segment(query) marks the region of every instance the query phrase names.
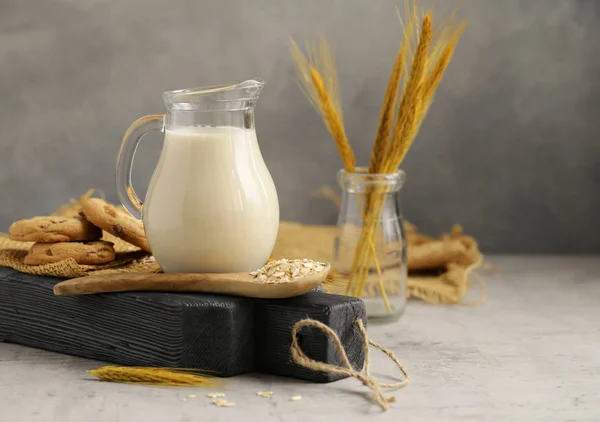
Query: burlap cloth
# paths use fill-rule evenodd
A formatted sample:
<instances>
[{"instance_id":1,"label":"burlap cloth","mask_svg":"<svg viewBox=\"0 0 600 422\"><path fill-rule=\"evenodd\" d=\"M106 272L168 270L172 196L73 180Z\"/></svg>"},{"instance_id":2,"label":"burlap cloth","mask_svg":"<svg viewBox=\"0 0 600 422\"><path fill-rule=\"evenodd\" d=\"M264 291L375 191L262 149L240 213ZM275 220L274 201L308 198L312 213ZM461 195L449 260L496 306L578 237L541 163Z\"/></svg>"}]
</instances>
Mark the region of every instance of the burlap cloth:
<instances>
[{"instance_id":1,"label":"burlap cloth","mask_svg":"<svg viewBox=\"0 0 600 422\"><path fill-rule=\"evenodd\" d=\"M455 226L450 234L446 234L437 239L428 237L417 232L414 226L406 222L408 269L407 289L409 297L418 298L434 304L480 304L485 300L485 286L482 279L474 273L483 263L483 256L479 250L476 241L471 237L462 235L462 228ZM318 226L287 222L281 222L278 237L272 256L274 258L298 258L309 257L314 260L331 261L337 229L335 226ZM483 288L481 299L475 302L464 301L474 276ZM388 293L394 294L394 284L385 287ZM381 266L386 267L385 259ZM345 265L350 268L350 261Z\"/></svg>"},{"instance_id":2,"label":"burlap cloth","mask_svg":"<svg viewBox=\"0 0 600 422\"><path fill-rule=\"evenodd\" d=\"M418 298L434 304L471 304L463 301L471 284L471 278L477 275L473 272L482 265L483 257L474 238L462 235L462 229L455 227L450 234L435 239L418 233L414 226L406 222L408 265L409 275L407 285L409 297ZM160 272L160 267L152 257L132 245L105 232L103 239L114 243L117 259L110 264L98 266L76 264L75 259L67 259L57 263L37 266L25 265L22 260L33 243L13 241L4 233L0 233L0 265L12 268L25 273L70 278L82 277L90 274L128 272L138 272L155 273ZM272 258L309 258L322 261L331 261L336 230L336 226L318 226L289 222L281 222L277 239ZM91 190L81 198L62 207L52 214L67 216L76 215L80 208L80 203L92 194ZM485 300L485 286L479 278L483 289L481 303Z\"/></svg>"}]
</instances>

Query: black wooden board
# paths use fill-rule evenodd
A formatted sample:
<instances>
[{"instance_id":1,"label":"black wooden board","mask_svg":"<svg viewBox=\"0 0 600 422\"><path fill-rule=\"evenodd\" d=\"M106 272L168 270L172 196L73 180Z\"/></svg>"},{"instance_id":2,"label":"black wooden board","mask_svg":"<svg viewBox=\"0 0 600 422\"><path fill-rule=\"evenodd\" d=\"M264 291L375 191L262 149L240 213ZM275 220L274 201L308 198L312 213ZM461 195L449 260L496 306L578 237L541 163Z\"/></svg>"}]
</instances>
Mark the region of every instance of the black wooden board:
<instances>
[{"instance_id":1,"label":"black wooden board","mask_svg":"<svg viewBox=\"0 0 600 422\"><path fill-rule=\"evenodd\" d=\"M360 334L353 324L359 318L366 324L364 303L359 299L313 291L299 297L288 299L268 300L206 294L145 292L113 293L71 297L55 297L51 288L62 279L25 274L0 266L0 341L28 346L122 365L199 368L227 377L252 372L260 372L292 377L318 382L330 382L343 377L309 370L292 363L290 353L291 331L294 324L305 317L324 322L338 333L353 366L361 368L364 360ZM306 328L301 331L299 341L304 352L313 359L339 365L341 361L333 345L322 332L313 328Z\"/></svg>"}]
</instances>

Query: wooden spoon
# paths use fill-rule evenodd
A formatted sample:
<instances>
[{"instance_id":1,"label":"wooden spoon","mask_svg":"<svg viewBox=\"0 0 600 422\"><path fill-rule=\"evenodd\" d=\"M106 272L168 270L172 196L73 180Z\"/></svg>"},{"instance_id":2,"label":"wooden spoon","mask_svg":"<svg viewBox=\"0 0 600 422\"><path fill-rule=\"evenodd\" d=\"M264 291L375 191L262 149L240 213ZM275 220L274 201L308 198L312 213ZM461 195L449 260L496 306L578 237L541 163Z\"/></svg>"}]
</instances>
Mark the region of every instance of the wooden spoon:
<instances>
[{"instance_id":1,"label":"wooden spoon","mask_svg":"<svg viewBox=\"0 0 600 422\"><path fill-rule=\"evenodd\" d=\"M267 284L256 281L250 273L204 274L180 274L158 273L154 274L142 273L120 273L93 275L67 280L54 285L54 294L58 296L72 296L98 293L140 291L187 292L197 292L214 293L257 298L272 299L295 297L308 292L323 282L330 271L330 264L325 264L325 268L317 273L298 278L294 281L274 284Z\"/></svg>"}]
</instances>

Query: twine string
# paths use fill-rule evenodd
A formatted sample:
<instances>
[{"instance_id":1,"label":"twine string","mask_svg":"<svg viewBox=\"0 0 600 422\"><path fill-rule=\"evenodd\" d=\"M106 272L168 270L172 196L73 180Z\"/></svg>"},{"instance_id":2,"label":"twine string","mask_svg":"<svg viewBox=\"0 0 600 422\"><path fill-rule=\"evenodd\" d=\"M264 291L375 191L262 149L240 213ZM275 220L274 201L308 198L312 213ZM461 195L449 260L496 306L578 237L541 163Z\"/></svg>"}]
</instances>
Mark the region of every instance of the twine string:
<instances>
[{"instance_id":1,"label":"twine string","mask_svg":"<svg viewBox=\"0 0 600 422\"><path fill-rule=\"evenodd\" d=\"M369 339L363 322L359 319L354 324L359 330L361 334L365 357L364 373L353 368L346 353L339 336L329 327L322 322L310 319L304 319L299 321L293 326L291 352L292 358L295 363L309 369L322 372L341 375L356 378L364 385L371 390L373 399L384 411L389 409L389 403L395 401L395 396L386 397L381 388L401 388L408 384L409 377L407 372L394 353L385 347ZM314 360L306 356L300 347L298 341L298 331L304 327L314 327L319 329L326 334L336 347L344 365L342 366L330 364ZM378 349L388 356L396 365L403 375L403 380L395 383L382 383L377 381L370 373L370 356L369 345Z\"/></svg>"}]
</instances>

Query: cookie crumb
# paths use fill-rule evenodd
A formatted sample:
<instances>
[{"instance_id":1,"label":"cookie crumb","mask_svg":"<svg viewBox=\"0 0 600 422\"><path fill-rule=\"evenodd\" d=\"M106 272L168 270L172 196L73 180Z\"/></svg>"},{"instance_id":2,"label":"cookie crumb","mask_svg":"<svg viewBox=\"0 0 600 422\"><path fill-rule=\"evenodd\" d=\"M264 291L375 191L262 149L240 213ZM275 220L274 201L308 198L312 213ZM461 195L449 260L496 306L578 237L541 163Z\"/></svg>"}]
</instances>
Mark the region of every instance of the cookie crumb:
<instances>
[{"instance_id":1,"label":"cookie crumb","mask_svg":"<svg viewBox=\"0 0 600 422\"><path fill-rule=\"evenodd\" d=\"M216 392L215 393L211 393L207 394L207 397L213 399L215 399L221 397L225 397L225 395L224 393Z\"/></svg>"},{"instance_id":2,"label":"cookie crumb","mask_svg":"<svg viewBox=\"0 0 600 422\"><path fill-rule=\"evenodd\" d=\"M260 391L256 393L257 395L265 398L269 398L270 399L273 394L273 392L271 391Z\"/></svg>"},{"instance_id":3,"label":"cookie crumb","mask_svg":"<svg viewBox=\"0 0 600 422\"><path fill-rule=\"evenodd\" d=\"M290 397L290 399L288 400L293 401L297 401L302 399L302 396L299 395L295 396Z\"/></svg>"},{"instance_id":4,"label":"cookie crumb","mask_svg":"<svg viewBox=\"0 0 600 422\"><path fill-rule=\"evenodd\" d=\"M196 394L188 394L187 397L190 398L196 398Z\"/></svg>"},{"instance_id":5,"label":"cookie crumb","mask_svg":"<svg viewBox=\"0 0 600 422\"><path fill-rule=\"evenodd\" d=\"M211 401L214 404L219 407L231 407L235 406L235 403L229 402L227 400L223 399L218 399L218 398Z\"/></svg>"}]
</instances>

